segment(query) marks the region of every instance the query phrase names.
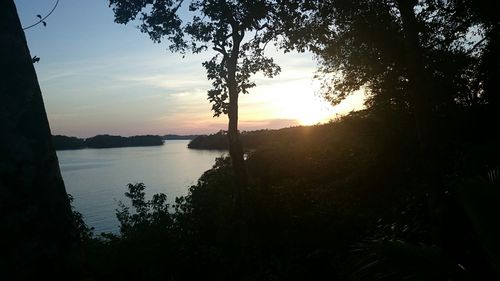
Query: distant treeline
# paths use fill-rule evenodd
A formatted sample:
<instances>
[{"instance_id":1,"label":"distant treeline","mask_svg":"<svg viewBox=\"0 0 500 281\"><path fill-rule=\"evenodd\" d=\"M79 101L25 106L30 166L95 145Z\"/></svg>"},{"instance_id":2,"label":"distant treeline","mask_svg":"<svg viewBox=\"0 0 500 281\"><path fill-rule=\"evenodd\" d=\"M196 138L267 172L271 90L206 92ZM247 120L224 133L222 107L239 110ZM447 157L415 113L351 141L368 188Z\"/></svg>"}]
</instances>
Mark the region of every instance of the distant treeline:
<instances>
[{"instance_id":1,"label":"distant treeline","mask_svg":"<svg viewBox=\"0 0 500 281\"><path fill-rule=\"evenodd\" d=\"M245 150L255 149L264 144L267 144L278 141L279 137L281 142L282 135L288 135L291 139L295 138L304 131L310 130L311 127L297 126L298 127L293 127L276 130L271 130L267 129L252 131L245 131L241 132L240 137L243 146ZM187 148L196 149L219 150L228 149L228 139L226 131L222 130L214 134L206 135L200 135L191 140Z\"/></svg>"},{"instance_id":2,"label":"distant treeline","mask_svg":"<svg viewBox=\"0 0 500 281\"><path fill-rule=\"evenodd\" d=\"M164 135L163 138L165 140L191 140L199 136L200 135L183 135L167 134L168 135Z\"/></svg>"},{"instance_id":3,"label":"distant treeline","mask_svg":"<svg viewBox=\"0 0 500 281\"><path fill-rule=\"evenodd\" d=\"M106 148L123 147L146 146L157 146L163 144L163 139L161 136L153 135L149 135L125 137L120 136L104 135L98 135L90 138L84 139L79 138L75 137L71 137L60 135L54 135L53 138L53 142L56 149L57 150L79 149L86 148Z\"/></svg>"}]
</instances>

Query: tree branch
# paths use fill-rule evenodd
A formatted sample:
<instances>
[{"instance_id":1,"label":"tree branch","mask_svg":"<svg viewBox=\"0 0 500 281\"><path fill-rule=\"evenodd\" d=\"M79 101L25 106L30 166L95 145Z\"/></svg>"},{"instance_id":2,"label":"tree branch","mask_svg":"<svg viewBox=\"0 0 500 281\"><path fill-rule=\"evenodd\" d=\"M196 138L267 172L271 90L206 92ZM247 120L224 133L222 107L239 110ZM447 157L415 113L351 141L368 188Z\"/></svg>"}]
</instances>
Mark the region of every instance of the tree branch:
<instances>
[{"instance_id":1,"label":"tree branch","mask_svg":"<svg viewBox=\"0 0 500 281\"><path fill-rule=\"evenodd\" d=\"M487 35L483 37L480 41L476 42L471 49L466 52L466 55L469 55L470 54L479 46L487 39L489 38L489 34L487 34Z\"/></svg>"},{"instance_id":2,"label":"tree branch","mask_svg":"<svg viewBox=\"0 0 500 281\"><path fill-rule=\"evenodd\" d=\"M221 46L216 45L212 47L212 49L222 54L224 57L227 56L227 53L225 49Z\"/></svg>"},{"instance_id":3,"label":"tree branch","mask_svg":"<svg viewBox=\"0 0 500 281\"><path fill-rule=\"evenodd\" d=\"M173 14L174 12L174 15L181 6L184 0L180 0L176 7L173 9L172 10Z\"/></svg>"},{"instance_id":4,"label":"tree branch","mask_svg":"<svg viewBox=\"0 0 500 281\"><path fill-rule=\"evenodd\" d=\"M40 18L41 19L37 22L29 26L23 28L23 30L26 30L35 26L41 23L44 23L45 26L45 24L44 20L48 18L55 10L58 5L59 1L60 0L57 0L55 4L51 10L46 16L42 18L38 15Z\"/></svg>"}]
</instances>

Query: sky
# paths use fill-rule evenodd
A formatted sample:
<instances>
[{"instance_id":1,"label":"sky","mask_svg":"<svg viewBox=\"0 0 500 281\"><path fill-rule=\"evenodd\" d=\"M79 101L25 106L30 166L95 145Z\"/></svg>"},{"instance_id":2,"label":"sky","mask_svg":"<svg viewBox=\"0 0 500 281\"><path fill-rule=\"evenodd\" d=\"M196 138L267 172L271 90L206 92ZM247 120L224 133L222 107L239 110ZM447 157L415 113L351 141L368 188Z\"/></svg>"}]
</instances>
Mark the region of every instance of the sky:
<instances>
[{"instance_id":1,"label":"sky","mask_svg":"<svg viewBox=\"0 0 500 281\"><path fill-rule=\"evenodd\" d=\"M31 55L39 57L40 61L35 66L50 124L52 133L81 137L89 137L99 134L112 134L126 136L148 134L203 134L216 132L227 127L227 116L214 118L206 92L211 87L201 63L210 58L214 53L207 53L184 56L168 51L167 43L155 44L133 24L123 25L114 23L113 12L105 0L60 0L56 10L46 20L47 26L38 25L25 31ZM271 129L321 123L337 116L362 107L363 95L358 93L334 108L319 95L320 82L313 79L317 63L310 53L284 53L270 48L267 52L282 68L281 74L274 78L267 78L257 75L253 78L257 85L239 99L240 130ZM52 8L57 0L15 0L23 28L37 22L37 14L45 16Z\"/></svg>"}]
</instances>

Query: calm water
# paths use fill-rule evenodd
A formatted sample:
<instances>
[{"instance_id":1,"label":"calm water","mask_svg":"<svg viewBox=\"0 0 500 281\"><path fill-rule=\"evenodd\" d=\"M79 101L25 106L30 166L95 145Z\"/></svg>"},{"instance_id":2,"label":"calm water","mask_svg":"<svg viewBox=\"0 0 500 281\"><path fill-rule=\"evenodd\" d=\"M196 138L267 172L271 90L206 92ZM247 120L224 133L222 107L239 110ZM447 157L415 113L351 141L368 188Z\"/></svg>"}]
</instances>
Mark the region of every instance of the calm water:
<instances>
[{"instance_id":1,"label":"calm water","mask_svg":"<svg viewBox=\"0 0 500 281\"><path fill-rule=\"evenodd\" d=\"M124 194L127 183L143 182L146 186L146 195L148 199L155 193L165 193L171 203L176 196L186 195L189 187L197 181L201 174L212 166L216 157L223 155L223 151L215 151L193 150L187 148L188 140L168 140L163 146L98 149L67 150L57 152L62 173L68 193L74 196L74 207L84 215L85 221L91 226L95 227L95 233L114 231L118 230L118 222L115 216L115 211L119 200L126 202Z\"/></svg>"}]
</instances>

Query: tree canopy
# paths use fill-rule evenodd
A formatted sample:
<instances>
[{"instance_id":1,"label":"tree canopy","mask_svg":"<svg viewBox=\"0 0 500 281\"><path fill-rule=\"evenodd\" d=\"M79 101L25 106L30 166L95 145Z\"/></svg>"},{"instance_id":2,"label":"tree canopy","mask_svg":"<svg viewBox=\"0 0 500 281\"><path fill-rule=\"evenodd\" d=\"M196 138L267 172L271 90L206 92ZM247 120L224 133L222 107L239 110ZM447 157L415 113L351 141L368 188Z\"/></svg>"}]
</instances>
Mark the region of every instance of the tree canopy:
<instances>
[{"instance_id":1,"label":"tree canopy","mask_svg":"<svg viewBox=\"0 0 500 281\"><path fill-rule=\"evenodd\" d=\"M239 1L193 0L188 3L188 10L182 9L183 0L174 1L170 0L155 0L151 1L137 0L133 1L123 0L110 0L110 5L114 10L116 22L125 24L136 19L141 20L140 30L148 34L153 41L158 43L165 38L171 43L169 47L171 51L199 53L211 49L216 52L214 56L203 64L207 71L207 77L212 83L212 89L208 90L208 99L212 104L212 108L215 118L226 113L229 119L228 128L229 149L235 176L235 201L239 202L243 191L247 184L247 179L242 146L239 139L238 124L238 99L240 93L246 94L256 84L249 79L254 73L261 72L268 77L272 77L280 73L280 67L269 57L265 56L264 52L267 44L275 38L270 25L273 6L273 1ZM188 17L188 21L183 21L184 16Z\"/></svg>"},{"instance_id":2,"label":"tree canopy","mask_svg":"<svg viewBox=\"0 0 500 281\"><path fill-rule=\"evenodd\" d=\"M251 75L261 71L266 77L272 77L280 72L279 66L274 63L273 59L265 56L264 51L265 47L273 38L270 33L268 21L272 7L272 1L189 1L187 10L182 8L183 0L177 1L134 1L110 0L110 5L115 13L115 22L124 24L137 19L141 21L140 30L148 34L154 42L159 43L165 38L170 42L169 50L185 54L187 52L198 53L209 50L215 51L213 58L203 63L207 71L207 78L212 81L213 88L208 91L209 100L213 105L214 116L228 113L229 93L229 88L233 86L228 80L235 79L236 93L248 93L248 89L256 85L250 80ZM188 10L193 15L189 20L183 21L184 17L188 17Z\"/></svg>"},{"instance_id":3,"label":"tree canopy","mask_svg":"<svg viewBox=\"0 0 500 281\"><path fill-rule=\"evenodd\" d=\"M500 232L497 222L499 191L499 136L490 128L492 116L498 116L499 26L498 13L492 12L486 0L361 0L191 1L187 10L181 7L183 1L159 0L128 1L110 0L118 23L125 23L138 19L143 23L140 28L156 42L168 39L172 51L196 53L212 49L216 55L203 64L214 87L208 93L215 115L228 114L229 131L194 139L191 145L197 147L220 147L228 136L231 158L221 158L190 188L188 196L176 198L175 204L169 205L165 195L157 195L146 201L143 184L129 184L126 195L131 201L131 207L122 204L117 216L121 224L120 235L106 234L104 240L85 241L89 257L89 267L98 280L120 279L127 280L198 280L202 279L237 280L315 280L327 277L337 280L498 280L500 275ZM237 98L253 86L251 75L261 70L270 77L280 71L271 59L264 56L264 47L271 41L286 50L311 51L317 55L325 81L324 94L334 105L358 89L364 89L368 96L367 109L349 114L330 124L242 134L242 138L252 150L244 162L237 127ZM245 215L232 204L239 191L231 188L244 186L245 162L248 168L248 187L245 194ZM184 21L187 11L193 13L190 21Z\"/></svg>"},{"instance_id":4,"label":"tree canopy","mask_svg":"<svg viewBox=\"0 0 500 281\"><path fill-rule=\"evenodd\" d=\"M324 94L332 103L336 104L358 89L364 89L369 97L367 104L371 106L403 110L412 110L411 98L408 96L414 86L409 76L409 66L405 58L409 52L405 47L405 28L402 10L408 5L414 16L413 28L418 37L416 48L422 53L422 63L429 80L430 102L435 108L444 107L454 104L468 105L487 102L490 98L481 74L480 63L491 50L490 45L496 40L494 28L498 29L498 16L489 12L485 1L478 2L465 0L449 1L436 0L414 1L390 1L358 0L356 1L280 1L280 13L282 18L292 17L299 20L290 21L280 20L281 28L289 34L282 43L285 48L309 49L318 55L320 62L320 72L327 73L324 90Z\"/></svg>"}]
</instances>

